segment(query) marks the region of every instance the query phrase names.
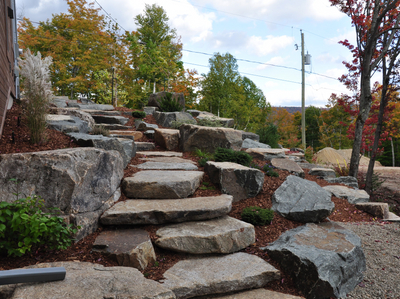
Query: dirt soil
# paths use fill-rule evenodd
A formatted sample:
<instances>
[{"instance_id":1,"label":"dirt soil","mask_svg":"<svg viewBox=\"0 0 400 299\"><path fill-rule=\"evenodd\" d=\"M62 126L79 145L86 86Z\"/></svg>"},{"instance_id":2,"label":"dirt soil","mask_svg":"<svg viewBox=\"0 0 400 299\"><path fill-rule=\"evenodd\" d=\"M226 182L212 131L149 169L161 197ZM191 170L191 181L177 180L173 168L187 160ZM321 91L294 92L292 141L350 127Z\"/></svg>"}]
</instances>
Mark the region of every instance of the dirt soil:
<instances>
[{"instance_id":1,"label":"dirt soil","mask_svg":"<svg viewBox=\"0 0 400 299\"><path fill-rule=\"evenodd\" d=\"M105 255L91 251L92 245L99 233L104 229L111 230L117 227L110 227L104 228L100 227L97 231L81 240L66 250L46 250L46 248L37 248L32 252L22 257L8 257L0 252L0 270L5 270L18 268L39 263L59 261L76 261L97 263L107 266L117 266L117 262ZM70 138L62 133L52 130L46 130L47 142L39 145L30 145L29 131L25 124L24 114L19 106L15 105L12 109L8 111L2 138L0 140L0 154L40 151L73 147L77 146ZM258 249L274 241L285 231L304 224L288 220L276 214L271 224L266 226L256 226L256 242L242 251L259 256L279 269L279 265L269 258L268 254ZM229 215L234 218L241 219L240 214L244 207L251 206L258 206L262 208L271 208L272 204L271 199L273 193L284 181L289 174L287 171L277 170L279 174L278 178L266 176L262 190L256 197L247 199L233 204L233 208ZM176 253L156 247L157 263L148 267L142 272L146 277L157 281L163 279L163 273L180 260L190 258L189 254ZM368 214L358 210L345 200L334 197L335 210L329 219L333 221L342 222L379 221ZM293 295L302 296L296 289L292 279L283 272L280 280L270 282L266 287L267 289ZM206 174L200 187L192 197L210 196L222 194L217 187L211 183ZM387 189L380 189L378 197L385 201L389 199L398 206L400 193L392 192ZM152 240L156 239L156 231L160 226L152 225L140 226L149 232ZM314 181L321 186L330 185L325 181L309 174L306 170L306 179ZM129 165L124 172L125 178L140 170ZM184 158L198 162L199 158L190 153L184 153ZM143 163L138 154L129 164L135 165ZM153 117L147 117L145 122L154 123ZM253 160L260 165L264 165L265 161ZM120 201L127 200L126 196L122 194ZM134 119L130 117L131 126ZM198 170L203 170L200 166ZM126 110L122 108L117 110Z\"/></svg>"}]
</instances>

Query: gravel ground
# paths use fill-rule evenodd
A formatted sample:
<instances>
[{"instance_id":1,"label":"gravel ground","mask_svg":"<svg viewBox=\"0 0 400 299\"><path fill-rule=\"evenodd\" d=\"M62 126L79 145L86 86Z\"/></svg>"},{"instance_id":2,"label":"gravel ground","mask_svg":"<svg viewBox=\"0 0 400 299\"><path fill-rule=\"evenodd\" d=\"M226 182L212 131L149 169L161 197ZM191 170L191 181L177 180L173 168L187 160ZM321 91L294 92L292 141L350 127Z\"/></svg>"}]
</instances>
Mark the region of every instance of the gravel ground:
<instances>
[{"instance_id":1,"label":"gravel ground","mask_svg":"<svg viewBox=\"0 0 400 299\"><path fill-rule=\"evenodd\" d=\"M368 223L341 223L342 226L356 233L361 239L364 252L366 259L367 269L364 275L364 280L346 297L361 299L371 298L375 299L386 298L400 298L400 223L370 222Z\"/></svg>"}]
</instances>

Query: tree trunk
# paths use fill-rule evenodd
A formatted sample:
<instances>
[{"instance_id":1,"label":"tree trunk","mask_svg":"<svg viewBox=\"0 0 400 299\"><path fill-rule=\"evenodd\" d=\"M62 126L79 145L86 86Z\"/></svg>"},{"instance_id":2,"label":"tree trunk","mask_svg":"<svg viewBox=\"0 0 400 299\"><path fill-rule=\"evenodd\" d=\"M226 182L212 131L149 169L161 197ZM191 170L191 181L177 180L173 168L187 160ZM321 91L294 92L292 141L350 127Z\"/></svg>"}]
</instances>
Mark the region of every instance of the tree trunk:
<instances>
[{"instance_id":1,"label":"tree trunk","mask_svg":"<svg viewBox=\"0 0 400 299\"><path fill-rule=\"evenodd\" d=\"M393 138L391 138L391 142L392 154L392 164L394 168L395 166L395 154L394 149Z\"/></svg>"},{"instance_id":2,"label":"tree trunk","mask_svg":"<svg viewBox=\"0 0 400 299\"><path fill-rule=\"evenodd\" d=\"M386 107L388 101L387 100L387 86L384 82L383 88L381 94L380 106L378 118L378 121L375 133L374 142L370 159L366 176L365 190L369 194L373 191L372 188L372 178L374 166L375 160L376 162L376 157L379 144L379 141L382 129L383 123L384 111Z\"/></svg>"},{"instance_id":3,"label":"tree trunk","mask_svg":"<svg viewBox=\"0 0 400 299\"><path fill-rule=\"evenodd\" d=\"M364 70L361 76L361 90L359 108L359 113L356 120L355 134L352 153L350 162L349 175L357 178L359 165L361 147L362 143L362 137L363 129L365 122L368 117L370 110L372 102L370 79L369 64L364 64Z\"/></svg>"}]
</instances>

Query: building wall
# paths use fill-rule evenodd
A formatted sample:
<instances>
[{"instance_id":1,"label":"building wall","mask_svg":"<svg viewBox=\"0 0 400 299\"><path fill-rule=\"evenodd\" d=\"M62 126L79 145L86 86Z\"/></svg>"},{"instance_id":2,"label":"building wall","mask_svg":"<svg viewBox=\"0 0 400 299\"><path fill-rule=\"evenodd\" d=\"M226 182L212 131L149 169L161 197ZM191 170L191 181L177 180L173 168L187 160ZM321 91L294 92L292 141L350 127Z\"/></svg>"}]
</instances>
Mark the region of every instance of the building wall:
<instances>
[{"instance_id":1,"label":"building wall","mask_svg":"<svg viewBox=\"0 0 400 299\"><path fill-rule=\"evenodd\" d=\"M15 50L16 40L15 36L16 19L15 4L14 0L0 0L0 138L1 138L8 102L11 96L14 99L18 97L16 89L16 81L18 80L15 74L16 56L18 52L17 46Z\"/></svg>"}]
</instances>

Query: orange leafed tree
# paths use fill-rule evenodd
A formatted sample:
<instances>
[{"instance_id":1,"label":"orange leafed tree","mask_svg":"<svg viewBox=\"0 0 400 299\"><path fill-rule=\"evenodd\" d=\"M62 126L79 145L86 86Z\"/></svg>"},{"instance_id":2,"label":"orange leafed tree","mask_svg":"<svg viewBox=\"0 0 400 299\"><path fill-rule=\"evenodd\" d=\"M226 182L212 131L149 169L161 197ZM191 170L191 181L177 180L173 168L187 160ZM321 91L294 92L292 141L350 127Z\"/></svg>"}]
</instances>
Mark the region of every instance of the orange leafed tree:
<instances>
[{"instance_id":1,"label":"orange leafed tree","mask_svg":"<svg viewBox=\"0 0 400 299\"><path fill-rule=\"evenodd\" d=\"M272 107L272 111L268 117L266 122L272 123L277 126L278 130L278 134L279 134L281 138L279 142L286 147L292 148L297 146L300 144L300 140L297 137L298 128L294 125L294 115L290 113L284 108L276 107Z\"/></svg>"},{"instance_id":2,"label":"orange leafed tree","mask_svg":"<svg viewBox=\"0 0 400 299\"><path fill-rule=\"evenodd\" d=\"M99 9L94 8L94 4L85 2L87 0L66 0L69 6L68 13L55 14L52 19L45 22L40 22L36 28L30 20L25 18L19 25L19 43L22 49L30 48L34 52L40 51L43 56L52 56L54 62L51 69L51 75L52 83L56 93L73 97L77 92L86 93L96 89L97 82L95 79L96 72L111 69L113 58L115 42L107 31L107 24L105 21L104 16L99 14Z\"/></svg>"}]
</instances>

